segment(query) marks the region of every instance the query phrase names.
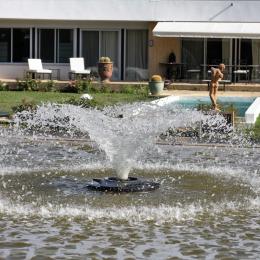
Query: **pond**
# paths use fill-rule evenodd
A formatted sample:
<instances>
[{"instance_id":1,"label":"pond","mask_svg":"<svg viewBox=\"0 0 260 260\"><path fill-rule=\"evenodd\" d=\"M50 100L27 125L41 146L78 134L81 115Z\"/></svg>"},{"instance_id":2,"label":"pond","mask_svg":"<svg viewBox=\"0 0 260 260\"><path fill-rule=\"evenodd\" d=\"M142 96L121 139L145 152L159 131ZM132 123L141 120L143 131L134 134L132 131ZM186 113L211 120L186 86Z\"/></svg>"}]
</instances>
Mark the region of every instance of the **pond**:
<instances>
[{"instance_id":1,"label":"pond","mask_svg":"<svg viewBox=\"0 0 260 260\"><path fill-rule=\"evenodd\" d=\"M258 259L260 254L260 195L260 148L248 141L245 136L230 132L225 138L225 144L210 143L211 136L217 135L215 131L206 133L210 137L208 143L187 143L183 145L157 142L159 134L171 127L179 128L191 126L202 120L207 120L208 126L222 126L224 122L219 115L207 115L195 110L188 111L178 106L159 107L148 103L138 103L107 108L103 110L85 109L69 105L43 105L33 112L25 112L15 117L13 126L9 128L0 128L0 259L171 259L175 256L180 259ZM147 192L121 193L101 192L89 190L85 186L94 178L102 178L116 175L142 178L160 183L160 189Z\"/></svg>"}]
</instances>

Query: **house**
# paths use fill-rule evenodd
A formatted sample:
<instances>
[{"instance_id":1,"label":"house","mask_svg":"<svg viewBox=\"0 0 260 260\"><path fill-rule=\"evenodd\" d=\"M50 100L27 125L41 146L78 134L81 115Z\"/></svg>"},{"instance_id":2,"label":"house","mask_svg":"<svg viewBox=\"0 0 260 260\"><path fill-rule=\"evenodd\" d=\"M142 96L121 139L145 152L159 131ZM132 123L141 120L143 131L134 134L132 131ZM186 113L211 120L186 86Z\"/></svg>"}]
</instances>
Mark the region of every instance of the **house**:
<instances>
[{"instance_id":1,"label":"house","mask_svg":"<svg viewBox=\"0 0 260 260\"><path fill-rule=\"evenodd\" d=\"M260 79L260 18L259 14L260 6L260 1L249 1L237 0L231 1L197 0L113 0L107 1L100 0L0 0L0 78L22 78L28 66L27 58L41 58L45 67L60 73L61 79L68 79L69 63L69 57L85 57L85 67L95 71L99 56L108 56L114 61L114 80L126 80L130 81L147 80L152 74L159 73L166 76L170 53L174 53L177 62L186 71L207 73L207 67L202 65L224 62L231 71L234 66L250 65L250 78Z\"/></svg>"}]
</instances>

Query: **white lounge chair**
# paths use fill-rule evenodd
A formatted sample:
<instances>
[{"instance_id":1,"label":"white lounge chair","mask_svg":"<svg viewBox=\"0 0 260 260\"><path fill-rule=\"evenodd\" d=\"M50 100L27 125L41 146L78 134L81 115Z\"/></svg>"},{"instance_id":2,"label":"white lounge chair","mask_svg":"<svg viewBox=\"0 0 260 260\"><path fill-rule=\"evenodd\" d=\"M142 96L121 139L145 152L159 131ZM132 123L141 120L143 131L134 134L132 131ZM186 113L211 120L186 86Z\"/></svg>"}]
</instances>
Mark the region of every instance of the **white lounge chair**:
<instances>
[{"instance_id":1,"label":"white lounge chair","mask_svg":"<svg viewBox=\"0 0 260 260\"><path fill-rule=\"evenodd\" d=\"M70 67L69 78L72 79L72 75L74 75L74 78L78 76L83 77L81 76L85 76L88 77L90 74L90 70L86 69L85 68L84 62L84 58L70 58Z\"/></svg>"},{"instance_id":2,"label":"white lounge chair","mask_svg":"<svg viewBox=\"0 0 260 260\"><path fill-rule=\"evenodd\" d=\"M52 70L47 69L43 69L42 64L42 63L41 59L28 59L29 70L27 71L27 75L31 77L33 77L34 74L35 76L35 78L40 77L42 75L44 80L44 75L48 75L50 80L52 77Z\"/></svg>"}]
</instances>

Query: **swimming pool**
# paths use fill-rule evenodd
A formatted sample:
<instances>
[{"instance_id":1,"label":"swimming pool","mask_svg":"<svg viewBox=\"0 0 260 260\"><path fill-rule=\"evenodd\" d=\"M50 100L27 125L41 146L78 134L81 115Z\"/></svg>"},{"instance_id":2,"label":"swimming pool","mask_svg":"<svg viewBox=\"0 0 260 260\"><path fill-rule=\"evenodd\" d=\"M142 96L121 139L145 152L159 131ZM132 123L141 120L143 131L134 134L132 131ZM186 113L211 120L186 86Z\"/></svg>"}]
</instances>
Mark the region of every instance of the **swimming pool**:
<instances>
[{"instance_id":1,"label":"swimming pool","mask_svg":"<svg viewBox=\"0 0 260 260\"><path fill-rule=\"evenodd\" d=\"M220 96L222 97L218 97L217 102L220 106L222 111L226 111L234 108L236 115L236 116L243 117L245 116L245 113L248 108L253 102L256 98L254 97L226 97ZM209 97L207 96L200 96L196 97L192 96L180 96L175 102L174 100L174 104L178 104L183 106L186 108L195 108L199 109L200 107L207 106L211 106L211 102Z\"/></svg>"}]
</instances>

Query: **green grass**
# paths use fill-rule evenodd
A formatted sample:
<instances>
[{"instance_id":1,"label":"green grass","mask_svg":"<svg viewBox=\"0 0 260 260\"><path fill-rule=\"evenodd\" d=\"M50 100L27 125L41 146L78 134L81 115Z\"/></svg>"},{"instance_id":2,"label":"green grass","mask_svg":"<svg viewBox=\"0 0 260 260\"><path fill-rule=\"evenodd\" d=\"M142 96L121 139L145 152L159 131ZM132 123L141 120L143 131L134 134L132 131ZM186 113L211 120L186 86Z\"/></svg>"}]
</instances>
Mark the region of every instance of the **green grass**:
<instances>
[{"instance_id":1,"label":"green grass","mask_svg":"<svg viewBox=\"0 0 260 260\"><path fill-rule=\"evenodd\" d=\"M255 139L259 141L260 141L260 115L258 116L253 129L253 134Z\"/></svg>"},{"instance_id":2,"label":"green grass","mask_svg":"<svg viewBox=\"0 0 260 260\"><path fill-rule=\"evenodd\" d=\"M37 104L50 102L57 103L61 103L65 100L71 98L79 98L82 94L67 93L51 92L41 92L19 91L0 91L0 111L5 111L11 113L12 111L12 107L16 106L21 104L24 99L28 102L33 102ZM137 101L141 101L148 100L148 96L141 94L116 93L115 93L95 93L91 94L94 98L98 107L101 106L112 105L118 103L131 103Z\"/></svg>"}]
</instances>

